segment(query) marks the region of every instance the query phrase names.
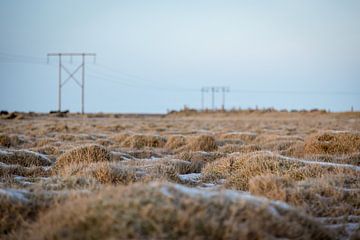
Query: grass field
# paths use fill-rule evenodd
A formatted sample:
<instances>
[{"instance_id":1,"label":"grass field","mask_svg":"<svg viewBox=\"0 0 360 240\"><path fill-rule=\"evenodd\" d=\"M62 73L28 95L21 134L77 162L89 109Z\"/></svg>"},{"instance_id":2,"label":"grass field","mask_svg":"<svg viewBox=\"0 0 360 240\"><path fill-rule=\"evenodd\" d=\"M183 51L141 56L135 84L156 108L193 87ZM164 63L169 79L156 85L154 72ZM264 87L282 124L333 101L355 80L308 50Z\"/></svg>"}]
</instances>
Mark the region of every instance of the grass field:
<instances>
[{"instance_id":1,"label":"grass field","mask_svg":"<svg viewBox=\"0 0 360 240\"><path fill-rule=\"evenodd\" d=\"M304 112L267 112L255 111L199 113L187 111L161 115L90 114L84 116L73 114L62 116L42 114L27 114L3 115L0 121L0 238L9 239L273 239L360 239L360 113L327 113L322 111Z\"/></svg>"}]
</instances>

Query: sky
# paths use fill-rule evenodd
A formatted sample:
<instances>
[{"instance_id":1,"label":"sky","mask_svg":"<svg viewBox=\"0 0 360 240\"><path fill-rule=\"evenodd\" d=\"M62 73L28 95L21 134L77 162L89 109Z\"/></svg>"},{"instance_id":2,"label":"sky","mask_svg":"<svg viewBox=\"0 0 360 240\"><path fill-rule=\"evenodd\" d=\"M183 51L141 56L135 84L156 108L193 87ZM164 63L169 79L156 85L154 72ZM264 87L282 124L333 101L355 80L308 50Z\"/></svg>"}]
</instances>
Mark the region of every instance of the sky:
<instances>
[{"instance_id":1,"label":"sky","mask_svg":"<svg viewBox=\"0 0 360 240\"><path fill-rule=\"evenodd\" d=\"M201 107L201 87L226 86L231 88L225 99L225 108L274 107L278 109L307 109L318 108L336 111L360 110L360 1L308 0L297 1L279 0L216 1L208 0L151 0L111 1L61 0L1 0L0 8L0 109L11 111L29 111L46 112L58 109L58 58L52 57L47 64L47 53L88 52L97 54L96 61L86 57L85 72L85 112L161 113L186 106L197 109ZM62 110L81 111L81 88L71 79L62 87ZM63 58L62 62L69 71L78 68L81 58ZM211 95L210 91L204 95L205 108L212 108ZM218 91L215 95L215 107L219 108L222 104L222 94ZM81 71L74 75L77 80L81 80ZM68 74L63 70L63 82Z\"/></svg>"}]
</instances>

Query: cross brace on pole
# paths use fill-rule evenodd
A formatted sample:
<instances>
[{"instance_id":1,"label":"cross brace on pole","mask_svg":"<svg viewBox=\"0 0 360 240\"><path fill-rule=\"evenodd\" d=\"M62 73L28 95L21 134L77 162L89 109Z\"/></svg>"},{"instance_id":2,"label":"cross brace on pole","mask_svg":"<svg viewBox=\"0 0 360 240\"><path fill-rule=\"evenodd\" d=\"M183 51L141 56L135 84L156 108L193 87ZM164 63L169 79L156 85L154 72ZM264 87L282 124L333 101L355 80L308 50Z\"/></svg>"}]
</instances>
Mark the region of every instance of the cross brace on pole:
<instances>
[{"instance_id":1,"label":"cross brace on pole","mask_svg":"<svg viewBox=\"0 0 360 240\"><path fill-rule=\"evenodd\" d=\"M94 53L51 53L47 54L47 56L49 61L49 57L58 57L59 61L58 85L58 111L61 112L61 90L64 85L70 80L74 80L77 85L81 88L81 113L84 114L85 110L85 90L85 58L88 57L93 57L95 63L96 58L96 54ZM67 69L62 62L64 56L69 56L72 62L73 57L81 57L82 61L82 63L73 71L72 72ZM81 82L76 79L75 75L80 69L82 70L81 81ZM66 81L62 81L62 71L65 71L68 75L68 77L64 80Z\"/></svg>"}]
</instances>

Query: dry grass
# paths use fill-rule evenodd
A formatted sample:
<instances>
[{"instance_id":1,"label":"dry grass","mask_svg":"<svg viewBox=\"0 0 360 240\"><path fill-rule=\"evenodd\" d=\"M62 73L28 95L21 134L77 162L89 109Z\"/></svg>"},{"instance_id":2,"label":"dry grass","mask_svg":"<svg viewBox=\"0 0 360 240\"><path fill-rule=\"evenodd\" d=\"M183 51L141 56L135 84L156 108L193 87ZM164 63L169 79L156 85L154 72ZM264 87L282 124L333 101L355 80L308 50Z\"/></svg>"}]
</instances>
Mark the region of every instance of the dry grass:
<instances>
[{"instance_id":1,"label":"dry grass","mask_svg":"<svg viewBox=\"0 0 360 240\"><path fill-rule=\"evenodd\" d=\"M252 144L246 145L227 144L226 144L226 145L219 147L218 151L220 152L227 153L233 153L237 152L242 153L248 153L252 152L261 151L261 146Z\"/></svg>"},{"instance_id":2,"label":"dry grass","mask_svg":"<svg viewBox=\"0 0 360 240\"><path fill-rule=\"evenodd\" d=\"M221 134L219 137L220 139L225 140L238 140L242 141L246 143L250 143L254 140L256 139L256 133L246 132L231 132L229 133Z\"/></svg>"},{"instance_id":3,"label":"dry grass","mask_svg":"<svg viewBox=\"0 0 360 240\"><path fill-rule=\"evenodd\" d=\"M165 145L165 148L173 150L177 149L184 146L187 142L185 137L181 135L171 135L173 136L169 136Z\"/></svg>"},{"instance_id":4,"label":"dry grass","mask_svg":"<svg viewBox=\"0 0 360 240\"><path fill-rule=\"evenodd\" d=\"M139 149L146 147L151 147L156 148L163 147L166 143L166 138L162 137L163 136L149 135L133 135L128 137L123 141L122 146L124 147L128 147L132 148Z\"/></svg>"},{"instance_id":5,"label":"dry grass","mask_svg":"<svg viewBox=\"0 0 360 240\"><path fill-rule=\"evenodd\" d=\"M331 175L327 175L318 179L309 179L305 181L297 182L288 177L283 177L272 175L264 175L252 178L249 182L249 188L250 192L256 195L266 196L271 199L280 200L302 208L312 215L319 217L334 217L346 215L358 215L360 212L360 194L358 178L351 176L342 175L337 177Z\"/></svg>"},{"instance_id":6,"label":"dry grass","mask_svg":"<svg viewBox=\"0 0 360 240\"><path fill-rule=\"evenodd\" d=\"M112 140L118 143L123 143L125 140L126 139L131 135L127 133L122 133L124 134L117 134L111 137Z\"/></svg>"},{"instance_id":7,"label":"dry grass","mask_svg":"<svg viewBox=\"0 0 360 240\"><path fill-rule=\"evenodd\" d=\"M357 166L360 166L360 152L356 152L358 153L345 154L340 156L336 156L329 154L317 154L309 155L308 154L307 159L315 161L320 161L325 162L336 163L349 164Z\"/></svg>"},{"instance_id":8,"label":"dry grass","mask_svg":"<svg viewBox=\"0 0 360 240\"><path fill-rule=\"evenodd\" d=\"M125 166L110 162L83 162L81 163L74 163L64 166L59 174L62 178L68 179L75 176L78 177L84 177L88 179L93 179L97 180L100 184L128 184L136 181L141 177L137 175L135 169L131 168Z\"/></svg>"},{"instance_id":9,"label":"dry grass","mask_svg":"<svg viewBox=\"0 0 360 240\"><path fill-rule=\"evenodd\" d=\"M51 170L47 168L41 167L43 166L24 167L19 165L12 165L0 164L0 177L3 178L7 178L15 176L32 177L45 177L50 175L51 174Z\"/></svg>"},{"instance_id":10,"label":"dry grass","mask_svg":"<svg viewBox=\"0 0 360 240\"><path fill-rule=\"evenodd\" d=\"M208 196L177 185L165 184L158 184L144 185L140 184L122 188L112 188L104 190L94 196L73 200L55 208L41 216L38 221L32 224L17 237L31 239L205 239L270 239L274 238L305 239L332 239L331 234L327 232L317 223L295 210L283 208L278 205L259 200L243 198L239 195L234 196L229 193L213 192Z\"/></svg>"},{"instance_id":11,"label":"dry grass","mask_svg":"<svg viewBox=\"0 0 360 240\"><path fill-rule=\"evenodd\" d=\"M315 134L308 137L305 141L305 148L304 150L306 154L347 154L351 153L360 152L360 133L342 132L323 132Z\"/></svg>"},{"instance_id":12,"label":"dry grass","mask_svg":"<svg viewBox=\"0 0 360 240\"><path fill-rule=\"evenodd\" d=\"M7 135L0 135L0 146L6 147L10 147L12 145L11 138Z\"/></svg>"},{"instance_id":13,"label":"dry grass","mask_svg":"<svg viewBox=\"0 0 360 240\"><path fill-rule=\"evenodd\" d=\"M126 239L130 238L143 239L322 239L330 238L345 239L356 238L356 224L360 224L359 181L360 153L358 139L360 128L360 113L283 112L250 110L237 112L208 112L161 116L157 115L122 115L96 114L88 118L75 114L69 114L64 118L39 114L23 114L24 119L10 120L0 119L0 147L0 192L9 194L8 189L17 189L11 198L0 195L0 239L29 239ZM17 191L24 192L27 200L23 202L15 200ZM68 199L65 205L53 204L57 196ZM155 180L165 183L149 183ZM85 193L87 197L77 197Z\"/></svg>"},{"instance_id":14,"label":"dry grass","mask_svg":"<svg viewBox=\"0 0 360 240\"><path fill-rule=\"evenodd\" d=\"M216 142L214 137L207 135L199 135L201 136L196 136L191 138L185 148L192 151L213 151L217 150L218 146L217 148Z\"/></svg>"},{"instance_id":15,"label":"dry grass","mask_svg":"<svg viewBox=\"0 0 360 240\"><path fill-rule=\"evenodd\" d=\"M61 172L62 169L68 165L74 163L85 163L100 162L109 161L111 160L111 156L108 150L102 146L98 145L86 145L84 146L78 147L68 151L63 154L59 156L55 164L54 169L55 172Z\"/></svg>"},{"instance_id":16,"label":"dry grass","mask_svg":"<svg viewBox=\"0 0 360 240\"><path fill-rule=\"evenodd\" d=\"M54 204L54 202L60 200L60 198L56 199L52 196L45 194L40 193L34 194L27 191L22 190L10 189L0 189L0 237L13 232L25 223L35 220L38 215L41 211L44 211Z\"/></svg>"},{"instance_id":17,"label":"dry grass","mask_svg":"<svg viewBox=\"0 0 360 240\"><path fill-rule=\"evenodd\" d=\"M41 154L27 150L11 150L1 151L0 149L0 162L8 164L24 166L24 167L41 166L48 166L52 164L52 162L45 156Z\"/></svg>"},{"instance_id":18,"label":"dry grass","mask_svg":"<svg viewBox=\"0 0 360 240\"><path fill-rule=\"evenodd\" d=\"M226 179L227 186L241 190L248 190L250 179L256 176L270 174L287 177L296 181L300 181L309 178L321 177L326 174L347 174L359 177L359 171L339 166L340 167L332 166L326 166L318 164L310 164L305 162L288 160L280 157L277 155L270 154L267 152L260 152L252 154L244 154L236 155L224 158L208 164L205 167L203 171L204 175L203 177L204 181L216 181L222 179Z\"/></svg>"}]
</instances>

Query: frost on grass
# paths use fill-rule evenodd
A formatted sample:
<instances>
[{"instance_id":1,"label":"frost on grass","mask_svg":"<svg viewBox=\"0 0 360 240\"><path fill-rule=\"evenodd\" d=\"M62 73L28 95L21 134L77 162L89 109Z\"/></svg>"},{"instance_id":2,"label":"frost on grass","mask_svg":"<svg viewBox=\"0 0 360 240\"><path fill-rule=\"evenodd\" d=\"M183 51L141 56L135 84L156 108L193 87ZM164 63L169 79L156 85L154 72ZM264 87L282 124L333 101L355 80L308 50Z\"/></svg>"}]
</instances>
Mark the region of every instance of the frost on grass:
<instances>
[{"instance_id":1,"label":"frost on grass","mask_svg":"<svg viewBox=\"0 0 360 240\"><path fill-rule=\"evenodd\" d=\"M347 154L356 152L360 152L360 132L332 131L325 131L327 132L322 132L309 136L305 141L305 148L304 150L306 154Z\"/></svg>"},{"instance_id":2,"label":"frost on grass","mask_svg":"<svg viewBox=\"0 0 360 240\"><path fill-rule=\"evenodd\" d=\"M8 164L14 164L19 165L24 167L41 166L48 166L52 164L51 160L46 156L46 155L31 151L27 150L0 150L0 162Z\"/></svg>"},{"instance_id":3,"label":"frost on grass","mask_svg":"<svg viewBox=\"0 0 360 240\"><path fill-rule=\"evenodd\" d=\"M87 239L91 238L100 239L204 239L233 239L269 239L273 238L320 239L332 239L330 232L325 231L321 225L305 215L285 204L280 204L246 194L239 193L232 191L208 191L190 188L180 185L165 183L152 183L148 184L137 184L126 187L118 187L103 190L91 197L81 198L60 205L43 215L17 237L32 239Z\"/></svg>"},{"instance_id":4,"label":"frost on grass","mask_svg":"<svg viewBox=\"0 0 360 240\"><path fill-rule=\"evenodd\" d=\"M54 169L55 171L59 171L68 165L74 163L82 163L103 162L110 161L111 159L111 155L109 151L104 147L99 145L91 144L93 145L87 145L78 147L70 150L59 156L55 164Z\"/></svg>"},{"instance_id":5,"label":"frost on grass","mask_svg":"<svg viewBox=\"0 0 360 240\"><path fill-rule=\"evenodd\" d=\"M272 174L278 176L288 177L296 181L304 180L310 178L314 178L322 176L326 174L347 174L353 176L358 176L359 172L359 167L345 164L325 163L316 161L312 162L310 161L286 157L266 151L247 154L234 154L211 163L205 166L203 170L203 181L216 181L220 179L226 179L226 186L242 190L248 190L249 182L250 179L256 176L268 174Z\"/></svg>"}]
</instances>

